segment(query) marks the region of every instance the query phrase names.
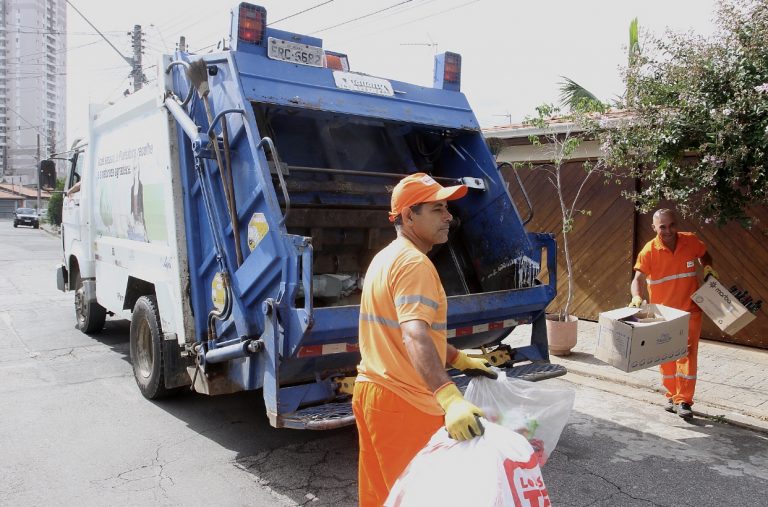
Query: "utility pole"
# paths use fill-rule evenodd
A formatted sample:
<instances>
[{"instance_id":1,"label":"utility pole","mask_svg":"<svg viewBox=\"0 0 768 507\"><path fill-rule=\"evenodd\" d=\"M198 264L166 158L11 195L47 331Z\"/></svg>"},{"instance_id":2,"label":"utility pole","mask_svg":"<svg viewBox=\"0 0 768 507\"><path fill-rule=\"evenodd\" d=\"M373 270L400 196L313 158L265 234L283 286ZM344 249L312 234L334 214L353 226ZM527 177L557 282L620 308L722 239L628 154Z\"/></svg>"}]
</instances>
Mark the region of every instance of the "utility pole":
<instances>
[{"instance_id":1,"label":"utility pole","mask_svg":"<svg viewBox=\"0 0 768 507\"><path fill-rule=\"evenodd\" d=\"M133 32L128 34L132 36L132 45L133 51L132 68L133 86L134 92L140 90L146 80L143 72L142 65L143 41L143 33L140 25L134 25Z\"/></svg>"},{"instance_id":2,"label":"utility pole","mask_svg":"<svg viewBox=\"0 0 768 507\"><path fill-rule=\"evenodd\" d=\"M39 216L41 206L41 169L40 164L41 160L40 143L40 135L38 131L37 136L37 150L36 165L35 169L37 174L37 212Z\"/></svg>"},{"instance_id":3,"label":"utility pole","mask_svg":"<svg viewBox=\"0 0 768 507\"><path fill-rule=\"evenodd\" d=\"M134 58L130 58L123 55L101 31L72 4L70 0L65 0L67 4L75 10L110 46L132 69L131 73L134 83L134 91L140 89L146 79L142 71L141 56L143 49L143 33L140 25L135 25L133 32L128 32L128 35L132 35L133 48L134 52Z\"/></svg>"}]
</instances>

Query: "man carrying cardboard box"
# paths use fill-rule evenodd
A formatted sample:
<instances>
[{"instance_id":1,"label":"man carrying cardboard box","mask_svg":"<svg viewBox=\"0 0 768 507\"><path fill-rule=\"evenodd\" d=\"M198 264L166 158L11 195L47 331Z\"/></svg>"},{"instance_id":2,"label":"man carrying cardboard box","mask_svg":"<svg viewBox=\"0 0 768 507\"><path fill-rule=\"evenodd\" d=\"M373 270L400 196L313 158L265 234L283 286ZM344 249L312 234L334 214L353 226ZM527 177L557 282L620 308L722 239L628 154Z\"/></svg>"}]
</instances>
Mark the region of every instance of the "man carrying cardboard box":
<instances>
[{"instance_id":1,"label":"man carrying cardboard box","mask_svg":"<svg viewBox=\"0 0 768 507\"><path fill-rule=\"evenodd\" d=\"M688 335L688 355L677 360L661 364L660 369L663 384L667 391L665 410L677 413L681 418L690 419L693 415L691 408L695 389L697 370L697 354L702 322L702 311L691 299L691 295L699 288L696 273L696 260L704 266L704 276L719 277L711 266L712 259L704 244L694 233L678 231L675 213L669 209L658 209L653 216L653 229L658 235L643 247L634 266L635 274L630 287L632 298L630 307L640 307L644 298L644 288L647 284L648 301L689 312L690 316Z\"/></svg>"}]
</instances>

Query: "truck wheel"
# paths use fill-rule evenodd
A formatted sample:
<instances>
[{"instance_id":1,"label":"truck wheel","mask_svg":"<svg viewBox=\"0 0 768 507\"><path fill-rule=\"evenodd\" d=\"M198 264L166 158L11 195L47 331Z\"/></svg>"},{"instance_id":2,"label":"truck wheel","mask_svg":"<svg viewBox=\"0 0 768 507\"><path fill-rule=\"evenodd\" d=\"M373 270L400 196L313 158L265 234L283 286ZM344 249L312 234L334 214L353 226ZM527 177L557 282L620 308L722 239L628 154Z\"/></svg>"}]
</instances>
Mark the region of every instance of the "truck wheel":
<instances>
[{"instance_id":1,"label":"truck wheel","mask_svg":"<svg viewBox=\"0 0 768 507\"><path fill-rule=\"evenodd\" d=\"M143 396L148 399L158 399L172 394L175 390L170 390L165 387L162 351L162 330L155 296L142 296L137 301L134 307L130 327L130 356L136 382Z\"/></svg>"},{"instance_id":2,"label":"truck wheel","mask_svg":"<svg viewBox=\"0 0 768 507\"><path fill-rule=\"evenodd\" d=\"M106 315L106 309L96 302L85 303L83 284L79 273L75 275L75 309L77 321L77 328L86 334L90 334L100 331L104 326Z\"/></svg>"}]
</instances>

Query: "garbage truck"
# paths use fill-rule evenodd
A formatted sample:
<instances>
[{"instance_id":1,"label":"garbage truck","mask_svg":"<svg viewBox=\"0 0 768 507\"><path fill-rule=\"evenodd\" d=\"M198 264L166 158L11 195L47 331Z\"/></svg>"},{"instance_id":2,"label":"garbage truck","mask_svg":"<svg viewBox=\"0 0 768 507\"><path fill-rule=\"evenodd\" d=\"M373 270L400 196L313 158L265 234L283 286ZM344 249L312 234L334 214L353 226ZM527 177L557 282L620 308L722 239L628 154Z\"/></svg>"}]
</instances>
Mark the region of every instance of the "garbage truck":
<instances>
[{"instance_id":1,"label":"garbage truck","mask_svg":"<svg viewBox=\"0 0 768 507\"><path fill-rule=\"evenodd\" d=\"M266 8L241 2L232 11L229 42L223 50L202 55L184 51L162 56L156 81L112 104L88 108L88 136L72 145L64 192L61 235L64 256L57 270L58 289L73 291L77 327L86 334L102 331L107 316L130 319L130 358L138 388L147 399L157 399L187 389L210 395L261 389L269 422L277 428L330 429L354 423L349 399L359 359L358 326L361 283L372 256L396 237L388 216L392 188L403 176L423 171L445 185L462 183L470 188L466 197L449 203L453 217L448 241L429 252L448 296L448 342L484 357L511 375L534 381L564 374L566 369L550 363L543 314L556 293L556 246L552 234L528 232L465 96L461 92L461 55L449 52L436 55L432 88L353 71L346 53L326 50L321 39L268 27ZM517 325L532 323L531 342L515 348L502 342Z\"/></svg>"}]
</instances>

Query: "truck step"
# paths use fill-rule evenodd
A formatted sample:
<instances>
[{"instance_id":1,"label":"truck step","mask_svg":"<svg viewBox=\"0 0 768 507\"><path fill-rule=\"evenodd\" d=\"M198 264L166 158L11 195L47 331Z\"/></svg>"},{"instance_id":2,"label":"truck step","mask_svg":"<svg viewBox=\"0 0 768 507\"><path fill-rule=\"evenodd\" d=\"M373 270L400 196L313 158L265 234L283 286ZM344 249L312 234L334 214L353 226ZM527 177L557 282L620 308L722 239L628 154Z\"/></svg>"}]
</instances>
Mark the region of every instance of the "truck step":
<instances>
[{"instance_id":1,"label":"truck step","mask_svg":"<svg viewBox=\"0 0 768 507\"><path fill-rule=\"evenodd\" d=\"M352 411L351 398L347 398L327 404L303 408L291 413L283 415L281 419L281 426L294 429L321 430L328 430L353 425L355 421ZM507 376L528 381L538 381L565 375L567 371L564 366L548 363L531 363L504 369ZM470 380L466 375L459 375L452 378L461 390L465 390Z\"/></svg>"},{"instance_id":2,"label":"truck step","mask_svg":"<svg viewBox=\"0 0 768 507\"><path fill-rule=\"evenodd\" d=\"M281 417L283 427L295 429L320 430L326 430L340 428L346 426L353 425L355 421L352 411L351 398L344 400L300 409L292 413L286 414Z\"/></svg>"},{"instance_id":3,"label":"truck step","mask_svg":"<svg viewBox=\"0 0 768 507\"><path fill-rule=\"evenodd\" d=\"M508 378L515 378L533 382L561 376L567 373L566 368L561 365L549 363L530 363L507 368L503 368ZM453 376L453 380L462 391L466 388L471 378L465 375Z\"/></svg>"}]
</instances>

